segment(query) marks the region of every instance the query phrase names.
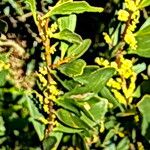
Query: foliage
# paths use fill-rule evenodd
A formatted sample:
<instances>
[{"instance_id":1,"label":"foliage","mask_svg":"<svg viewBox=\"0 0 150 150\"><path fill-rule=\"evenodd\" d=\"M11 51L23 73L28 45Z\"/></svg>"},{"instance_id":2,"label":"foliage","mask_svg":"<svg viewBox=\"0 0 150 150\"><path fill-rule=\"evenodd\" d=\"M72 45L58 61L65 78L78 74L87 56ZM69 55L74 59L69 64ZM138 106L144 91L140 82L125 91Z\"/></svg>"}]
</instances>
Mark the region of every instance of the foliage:
<instances>
[{"instance_id":1,"label":"foliage","mask_svg":"<svg viewBox=\"0 0 150 150\"><path fill-rule=\"evenodd\" d=\"M0 149L35 149L54 150L59 149L64 150L79 149L83 150L96 149L126 150L131 149L136 149L141 150L148 149L150 145L150 137L149 133L150 119L149 111L150 105L150 66L149 62L150 54L150 42L149 38L150 30L149 6L150 4L149 0L127 0L121 1L117 0L103 1L93 3L86 1L60 0L56 1L50 0L3 0L0 3L1 8L0 19L0 29L1 33L0 40ZM93 20L92 25L98 26L95 32L88 28L92 34L85 34L84 30L88 24L82 25L82 18L85 22L90 16ZM96 7L98 3L102 7ZM108 15L108 19L104 18Z\"/></svg>"}]
</instances>

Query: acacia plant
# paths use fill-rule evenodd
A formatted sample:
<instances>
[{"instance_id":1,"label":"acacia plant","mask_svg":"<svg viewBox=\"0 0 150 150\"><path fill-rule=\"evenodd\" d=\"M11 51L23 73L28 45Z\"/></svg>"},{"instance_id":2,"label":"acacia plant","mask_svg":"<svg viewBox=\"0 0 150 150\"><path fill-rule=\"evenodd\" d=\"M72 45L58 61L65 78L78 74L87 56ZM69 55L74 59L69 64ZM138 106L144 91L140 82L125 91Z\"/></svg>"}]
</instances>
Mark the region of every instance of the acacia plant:
<instances>
[{"instance_id":1,"label":"acacia plant","mask_svg":"<svg viewBox=\"0 0 150 150\"><path fill-rule=\"evenodd\" d=\"M149 125L150 123L150 92L149 88L150 84L150 69L149 65L150 51L150 24L149 11L148 7L150 4L149 0L121 0L107 1L98 2L102 7L92 6L86 1L60 0L55 1L51 0L43 0L39 1L33 0L2 0L1 4L0 25L1 34L0 41L0 146L1 150L10 149L33 149L54 150L58 149L65 150L87 150L91 149L118 150L141 150L148 149L150 145ZM77 21L79 16L84 13L88 16L93 15L101 17L101 20L97 19L97 23L99 27L95 36L96 42L87 37L85 39L76 32L76 28L81 25ZM110 13L113 17L109 20L109 25L102 15ZM113 9L109 13L105 7L111 5ZM92 60L91 54L96 58Z\"/></svg>"}]
</instances>

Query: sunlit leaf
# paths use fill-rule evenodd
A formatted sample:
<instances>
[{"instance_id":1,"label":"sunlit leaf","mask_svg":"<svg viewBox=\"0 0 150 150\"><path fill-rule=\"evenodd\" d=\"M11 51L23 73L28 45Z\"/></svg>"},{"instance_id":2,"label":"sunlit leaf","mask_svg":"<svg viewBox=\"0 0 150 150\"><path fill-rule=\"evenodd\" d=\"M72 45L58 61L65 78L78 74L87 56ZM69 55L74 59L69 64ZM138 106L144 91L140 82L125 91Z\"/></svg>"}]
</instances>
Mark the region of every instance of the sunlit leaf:
<instances>
[{"instance_id":1,"label":"sunlit leaf","mask_svg":"<svg viewBox=\"0 0 150 150\"><path fill-rule=\"evenodd\" d=\"M48 17L52 17L51 16L60 14L63 15L67 15L75 13L78 14L86 12L102 12L103 10L103 8L99 7L94 7L89 5L87 2L83 1L77 2L78 1L74 2L67 2L60 4L57 5L50 10L47 14L43 16L43 19Z\"/></svg>"}]
</instances>

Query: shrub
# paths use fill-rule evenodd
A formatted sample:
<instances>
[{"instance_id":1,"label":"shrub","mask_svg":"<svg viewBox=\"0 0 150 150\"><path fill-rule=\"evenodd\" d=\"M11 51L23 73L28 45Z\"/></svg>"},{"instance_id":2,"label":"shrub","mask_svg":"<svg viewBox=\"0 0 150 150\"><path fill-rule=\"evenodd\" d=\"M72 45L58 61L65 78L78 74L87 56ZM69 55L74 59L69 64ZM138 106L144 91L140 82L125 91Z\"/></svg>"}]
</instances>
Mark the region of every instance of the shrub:
<instances>
[{"instance_id":1,"label":"shrub","mask_svg":"<svg viewBox=\"0 0 150 150\"><path fill-rule=\"evenodd\" d=\"M150 82L150 68L149 64L150 50L150 28L149 7L150 3L149 0L144 0L104 1L92 3L85 1L61 0L56 1L50 0L43 0L39 1L31 0L2 0L1 4L0 27L1 32L0 43L0 146L2 150L9 149L45 149L43 150L57 149L66 150L77 149L86 150L91 149L132 150L136 149L141 150L148 149L150 137L149 133L150 115L149 111L150 105L150 92L149 88ZM88 21L85 25L82 20L86 21L91 18L93 29L88 28ZM99 3L101 7L96 7Z\"/></svg>"}]
</instances>

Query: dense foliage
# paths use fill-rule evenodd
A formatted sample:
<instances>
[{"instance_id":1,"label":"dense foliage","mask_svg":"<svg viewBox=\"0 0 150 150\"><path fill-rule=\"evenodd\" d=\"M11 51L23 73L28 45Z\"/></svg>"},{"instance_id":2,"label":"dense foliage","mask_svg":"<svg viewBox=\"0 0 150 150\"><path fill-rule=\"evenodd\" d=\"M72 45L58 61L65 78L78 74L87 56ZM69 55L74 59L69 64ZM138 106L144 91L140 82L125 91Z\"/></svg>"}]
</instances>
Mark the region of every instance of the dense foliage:
<instances>
[{"instance_id":1,"label":"dense foliage","mask_svg":"<svg viewBox=\"0 0 150 150\"><path fill-rule=\"evenodd\" d=\"M52 0L2 0L0 3L0 149L5 150L29 150L57 150L94 150L98 149L111 150L140 150L149 149L150 145L150 68L149 60L150 56L150 23L149 0L108 0L94 1Z\"/></svg>"}]
</instances>

